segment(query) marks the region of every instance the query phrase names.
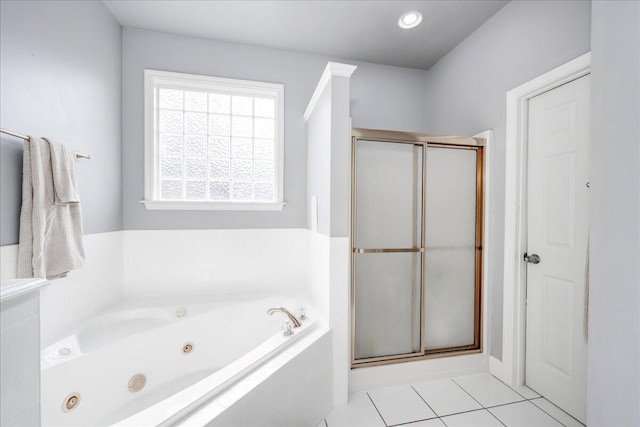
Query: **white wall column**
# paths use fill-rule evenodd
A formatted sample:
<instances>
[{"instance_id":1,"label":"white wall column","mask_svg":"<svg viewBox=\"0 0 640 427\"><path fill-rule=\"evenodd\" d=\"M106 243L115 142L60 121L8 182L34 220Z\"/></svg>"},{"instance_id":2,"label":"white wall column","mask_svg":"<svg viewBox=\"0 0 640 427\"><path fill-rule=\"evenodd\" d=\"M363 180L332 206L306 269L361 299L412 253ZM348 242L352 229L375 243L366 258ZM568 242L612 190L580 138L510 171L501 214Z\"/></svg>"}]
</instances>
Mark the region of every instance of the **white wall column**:
<instances>
[{"instance_id":1,"label":"white wall column","mask_svg":"<svg viewBox=\"0 0 640 427\"><path fill-rule=\"evenodd\" d=\"M328 269L329 274L320 276L325 279L310 278L310 294L332 331L333 359L333 405L346 404L348 397L349 350L349 282L350 176L351 171L350 136L351 132L350 117L350 78L357 66L329 62L326 67L311 99L304 116L307 123L307 181L307 195L309 202L309 217L308 226L312 231L329 237L329 245L321 244L316 248L319 252L315 258L324 262L323 268Z\"/></svg>"}]
</instances>

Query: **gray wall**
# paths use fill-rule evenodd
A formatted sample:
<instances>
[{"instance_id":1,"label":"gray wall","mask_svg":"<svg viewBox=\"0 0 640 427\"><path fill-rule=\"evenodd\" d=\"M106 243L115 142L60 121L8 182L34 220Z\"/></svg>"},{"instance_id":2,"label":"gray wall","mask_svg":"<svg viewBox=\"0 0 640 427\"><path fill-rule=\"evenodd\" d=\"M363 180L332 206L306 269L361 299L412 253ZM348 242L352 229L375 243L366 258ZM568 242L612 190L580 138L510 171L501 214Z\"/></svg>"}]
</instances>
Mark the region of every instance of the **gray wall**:
<instances>
[{"instance_id":1,"label":"gray wall","mask_svg":"<svg viewBox=\"0 0 640 427\"><path fill-rule=\"evenodd\" d=\"M163 33L125 29L123 41L123 173L124 229L268 228L305 228L307 219L306 180L306 125L303 114L327 62L335 59L319 56L208 40ZM285 84L285 154L284 200L288 203L282 211L257 212L253 211L150 211L138 202L144 198L144 183L143 72L144 68L281 83ZM359 66L352 78L352 105L351 112L354 126L396 129L423 130L426 113L425 86L426 71L347 61L342 61Z\"/></svg>"},{"instance_id":2,"label":"gray wall","mask_svg":"<svg viewBox=\"0 0 640 427\"><path fill-rule=\"evenodd\" d=\"M591 180L592 184L591 202L589 338L588 349L587 420L589 426L640 426L640 177L640 2L594 1L592 23L592 110Z\"/></svg>"},{"instance_id":3,"label":"gray wall","mask_svg":"<svg viewBox=\"0 0 640 427\"><path fill-rule=\"evenodd\" d=\"M77 151L90 154L92 159L78 162L78 170L85 233L96 233L122 229L121 124L121 28L102 2L55 1L0 1L0 127L24 134L53 138ZM2 135L0 147L0 245L16 244L18 238L22 175L22 140Z\"/></svg>"},{"instance_id":4,"label":"gray wall","mask_svg":"<svg viewBox=\"0 0 640 427\"><path fill-rule=\"evenodd\" d=\"M492 182L490 212L491 242L494 258L489 266L487 287L491 285L493 314L491 321L492 356L502 359L502 278L504 201L506 92L590 50L591 3L584 1L513 1L508 4L427 72L427 108L428 132L433 133L471 135L489 129L495 130L495 143L492 149Z\"/></svg>"}]
</instances>

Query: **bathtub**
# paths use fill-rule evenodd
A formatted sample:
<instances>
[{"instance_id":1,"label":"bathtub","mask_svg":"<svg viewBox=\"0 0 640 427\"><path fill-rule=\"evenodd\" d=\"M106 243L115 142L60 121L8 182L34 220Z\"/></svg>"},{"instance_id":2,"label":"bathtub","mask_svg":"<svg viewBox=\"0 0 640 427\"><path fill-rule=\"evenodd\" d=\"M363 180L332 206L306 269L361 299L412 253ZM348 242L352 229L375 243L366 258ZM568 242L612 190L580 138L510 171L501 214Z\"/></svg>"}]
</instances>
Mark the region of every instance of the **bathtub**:
<instances>
[{"instance_id":1,"label":"bathtub","mask_svg":"<svg viewBox=\"0 0 640 427\"><path fill-rule=\"evenodd\" d=\"M282 306L295 313L301 305L290 297L270 297L259 299L213 298L184 301L167 300L139 303L128 301L116 306L83 324L80 328L41 351L41 409L43 425L85 426L90 425L179 425L215 424L218 418L221 425L250 425L245 421L257 412L247 403L257 401L251 396L260 394L266 402L256 403L262 408L276 400L269 392L284 394L286 398L283 405L269 409L258 417L258 425L267 425L279 417L291 420L291 416L314 427L331 405L317 395L303 406L314 406L315 415L296 413L296 397L287 383L308 376L309 384L300 385L307 392L324 380L313 373L308 364L327 364L323 361L330 356L329 331L318 323L307 307L307 318L292 336L284 337L280 327L285 318L278 313L271 316L265 314L268 308ZM330 386L327 382L324 392L329 394Z\"/></svg>"}]
</instances>

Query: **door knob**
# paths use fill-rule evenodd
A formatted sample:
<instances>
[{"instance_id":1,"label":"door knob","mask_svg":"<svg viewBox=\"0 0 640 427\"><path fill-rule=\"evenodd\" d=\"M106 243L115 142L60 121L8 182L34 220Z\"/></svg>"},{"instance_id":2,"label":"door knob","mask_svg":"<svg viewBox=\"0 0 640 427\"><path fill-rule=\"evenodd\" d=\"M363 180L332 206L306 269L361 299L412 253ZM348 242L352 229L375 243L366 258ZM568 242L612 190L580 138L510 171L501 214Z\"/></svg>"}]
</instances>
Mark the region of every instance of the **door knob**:
<instances>
[{"instance_id":1,"label":"door knob","mask_svg":"<svg viewBox=\"0 0 640 427\"><path fill-rule=\"evenodd\" d=\"M540 256L536 254L532 254L530 255L526 253L525 252L523 259L526 262L534 264L539 264L541 260Z\"/></svg>"}]
</instances>

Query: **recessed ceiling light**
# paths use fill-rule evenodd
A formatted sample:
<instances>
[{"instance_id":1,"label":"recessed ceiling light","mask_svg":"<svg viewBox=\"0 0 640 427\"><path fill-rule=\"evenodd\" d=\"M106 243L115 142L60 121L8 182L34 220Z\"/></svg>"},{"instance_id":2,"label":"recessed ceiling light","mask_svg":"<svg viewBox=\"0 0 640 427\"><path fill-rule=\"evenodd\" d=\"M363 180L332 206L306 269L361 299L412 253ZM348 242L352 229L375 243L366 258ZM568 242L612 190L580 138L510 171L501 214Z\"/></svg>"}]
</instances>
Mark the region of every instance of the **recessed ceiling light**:
<instances>
[{"instance_id":1,"label":"recessed ceiling light","mask_svg":"<svg viewBox=\"0 0 640 427\"><path fill-rule=\"evenodd\" d=\"M419 25L423 20L423 16L420 12L416 11L409 11L402 15L398 20L398 24L400 28L406 29L410 29L415 27Z\"/></svg>"}]
</instances>

